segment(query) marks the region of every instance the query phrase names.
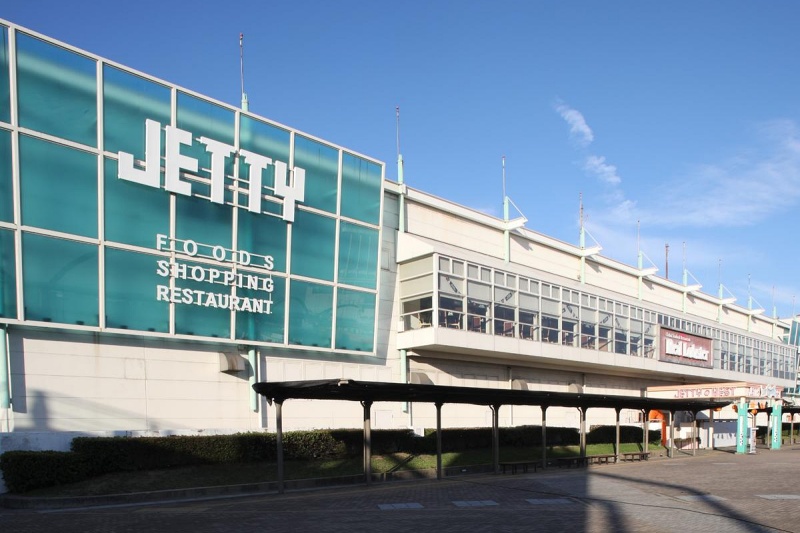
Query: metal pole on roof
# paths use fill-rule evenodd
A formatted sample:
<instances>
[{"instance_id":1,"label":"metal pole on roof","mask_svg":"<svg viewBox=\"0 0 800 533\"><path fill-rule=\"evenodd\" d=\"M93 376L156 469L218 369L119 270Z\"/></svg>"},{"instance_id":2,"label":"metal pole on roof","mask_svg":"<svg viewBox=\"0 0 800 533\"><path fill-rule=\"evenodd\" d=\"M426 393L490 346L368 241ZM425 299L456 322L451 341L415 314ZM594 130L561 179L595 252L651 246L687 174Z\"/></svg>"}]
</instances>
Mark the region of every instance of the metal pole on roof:
<instances>
[{"instance_id":1,"label":"metal pole on roof","mask_svg":"<svg viewBox=\"0 0 800 533\"><path fill-rule=\"evenodd\" d=\"M503 218L506 223L506 226L504 230L504 249L505 261L506 263L510 262L510 230L508 229L509 213L509 199L506 193L505 163L505 154L502 157L502 179L503 201Z\"/></svg>"},{"instance_id":2,"label":"metal pole on roof","mask_svg":"<svg viewBox=\"0 0 800 533\"><path fill-rule=\"evenodd\" d=\"M248 99L244 87L244 78L243 55L243 33L240 33L239 43L240 47L240 67L241 89L241 107L243 111L249 111L249 106Z\"/></svg>"},{"instance_id":3,"label":"metal pole on roof","mask_svg":"<svg viewBox=\"0 0 800 533\"><path fill-rule=\"evenodd\" d=\"M398 183L400 185L399 204L399 218L398 222L399 226L399 232L403 234L406 230L405 215L405 197L406 189L404 183L404 161L400 149L400 115L399 106L396 106L396 132L397 154L397 161Z\"/></svg>"}]
</instances>

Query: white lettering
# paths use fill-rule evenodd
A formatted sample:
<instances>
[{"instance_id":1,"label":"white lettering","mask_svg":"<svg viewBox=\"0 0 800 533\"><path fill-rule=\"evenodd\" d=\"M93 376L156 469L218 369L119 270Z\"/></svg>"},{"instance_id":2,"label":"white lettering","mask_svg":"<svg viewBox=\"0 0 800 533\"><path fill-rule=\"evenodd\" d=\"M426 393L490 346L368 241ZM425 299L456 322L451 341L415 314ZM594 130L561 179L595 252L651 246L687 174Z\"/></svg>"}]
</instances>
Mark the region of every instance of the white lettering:
<instances>
[{"instance_id":1,"label":"white lettering","mask_svg":"<svg viewBox=\"0 0 800 533\"><path fill-rule=\"evenodd\" d=\"M261 213L262 172L272 161L270 158L244 150L239 150L249 168L248 180L249 182L249 195L248 210L252 212ZM277 167L278 161L275 162L277 173Z\"/></svg>"},{"instance_id":2,"label":"white lettering","mask_svg":"<svg viewBox=\"0 0 800 533\"><path fill-rule=\"evenodd\" d=\"M143 169L138 169L134 167L134 159L132 154L123 152L118 152L119 161L118 174L119 179L123 179L129 181L156 188L160 188L160 170L161 166L160 161L161 146L160 137L160 123L150 119L145 120L145 165Z\"/></svg>"},{"instance_id":3,"label":"white lettering","mask_svg":"<svg viewBox=\"0 0 800 533\"><path fill-rule=\"evenodd\" d=\"M213 258L219 261L224 261L226 257L225 249L221 246L214 246L212 250L212 254Z\"/></svg>"},{"instance_id":4,"label":"white lettering","mask_svg":"<svg viewBox=\"0 0 800 533\"><path fill-rule=\"evenodd\" d=\"M194 241L190 240L186 240L183 244L183 252L189 256L193 256L197 255L198 250L197 249L197 245Z\"/></svg>"},{"instance_id":5,"label":"white lettering","mask_svg":"<svg viewBox=\"0 0 800 533\"><path fill-rule=\"evenodd\" d=\"M235 151L235 147L201 136L198 140L206 146L206 151L211 154L211 191L210 198L213 203L224 204L225 176L225 159L229 158Z\"/></svg>"},{"instance_id":6,"label":"white lettering","mask_svg":"<svg viewBox=\"0 0 800 533\"><path fill-rule=\"evenodd\" d=\"M157 293L157 301L169 301L169 287L162 285L156 285Z\"/></svg>"},{"instance_id":7,"label":"white lettering","mask_svg":"<svg viewBox=\"0 0 800 533\"><path fill-rule=\"evenodd\" d=\"M305 174L305 170L298 167L293 168L290 185L287 182L287 166L285 162L274 161L275 173L275 193L284 198L283 213L283 219L290 222L294 222L295 203L304 201Z\"/></svg>"},{"instance_id":8,"label":"white lettering","mask_svg":"<svg viewBox=\"0 0 800 533\"><path fill-rule=\"evenodd\" d=\"M162 277L168 277L170 269L169 268L169 261L165 260L158 260L157 263L158 266L156 274Z\"/></svg>"},{"instance_id":9,"label":"white lettering","mask_svg":"<svg viewBox=\"0 0 800 533\"><path fill-rule=\"evenodd\" d=\"M283 220L293 223L296 203L304 201L305 170L299 167L288 168L287 163L245 150L239 150L239 154L249 168L248 179L248 211L262 213L263 186L262 181L263 172L271 163L274 167L275 181L274 194L284 199ZM133 154L119 151L118 178L156 188L161 187L161 123L147 118L145 122L145 159L143 168L136 168ZM192 196L192 182L181 180L181 170L197 175L199 164L197 159L181 154L181 146L192 146L193 138L192 133L167 124L165 138L164 187L167 191L188 196ZM224 205L225 187L225 160L237 156L235 147L206 137L200 137L196 140L205 146L205 151L211 155L210 182L210 201Z\"/></svg>"},{"instance_id":10,"label":"white lettering","mask_svg":"<svg viewBox=\"0 0 800 533\"><path fill-rule=\"evenodd\" d=\"M180 145L192 146L192 135L188 132L169 125L166 125L166 151L165 174L165 187L168 191L188 196L191 196L191 183L180 180L180 170L184 169L197 174L198 168L198 162L196 159L180 154Z\"/></svg>"}]
</instances>

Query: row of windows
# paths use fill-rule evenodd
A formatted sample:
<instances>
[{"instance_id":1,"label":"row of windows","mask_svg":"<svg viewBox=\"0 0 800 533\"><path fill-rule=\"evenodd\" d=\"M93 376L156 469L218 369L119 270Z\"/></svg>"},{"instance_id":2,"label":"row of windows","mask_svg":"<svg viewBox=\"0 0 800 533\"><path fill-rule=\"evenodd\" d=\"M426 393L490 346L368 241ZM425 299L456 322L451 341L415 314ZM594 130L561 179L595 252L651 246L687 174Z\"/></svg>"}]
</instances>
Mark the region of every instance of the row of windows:
<instances>
[{"instance_id":1,"label":"row of windows","mask_svg":"<svg viewBox=\"0 0 800 533\"><path fill-rule=\"evenodd\" d=\"M789 379L794 377L796 369L796 350L791 347L729 332L680 318L533 279L446 257L438 257L438 267L433 292L422 291L414 294L414 287L425 288L423 267L410 263L411 270L401 268L401 293L403 297L403 316L406 329L431 326L455 328L471 331L638 356L657 357L659 349L656 334L658 325L714 339L724 338L737 339L741 342L740 358L735 358L736 350L715 342L715 367L723 369ZM433 294L437 295L434 306Z\"/></svg>"}]
</instances>

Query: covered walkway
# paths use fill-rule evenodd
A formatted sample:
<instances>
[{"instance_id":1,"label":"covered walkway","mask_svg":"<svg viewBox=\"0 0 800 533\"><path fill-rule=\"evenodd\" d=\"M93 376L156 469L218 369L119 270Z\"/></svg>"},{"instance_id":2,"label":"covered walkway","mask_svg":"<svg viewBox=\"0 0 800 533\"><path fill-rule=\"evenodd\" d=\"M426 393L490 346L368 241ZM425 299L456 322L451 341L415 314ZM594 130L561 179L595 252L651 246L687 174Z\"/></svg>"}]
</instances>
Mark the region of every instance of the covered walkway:
<instances>
[{"instance_id":1,"label":"covered walkway","mask_svg":"<svg viewBox=\"0 0 800 533\"><path fill-rule=\"evenodd\" d=\"M437 454L437 478L442 479L441 407L446 403L484 405L492 409L492 443L494 472L499 474L499 410L504 405L520 405L539 406L542 410L542 461L546 466L546 412L549 407L574 407L580 411L580 456L586 457L586 413L589 408L613 408L616 412L616 454L619 455L620 413L622 409L640 410L645 414L651 409L670 413L670 427L674 425L674 414L679 411L697 412L729 406L730 401L690 399L669 399L557 392L498 389L358 381L346 379L254 383L253 389L276 405L276 431L279 492L283 492L284 480L282 418L282 403L290 399L307 399L359 401L364 409L364 470L366 484L371 483L371 440L370 411L374 402L407 402L432 403L436 406ZM643 416L643 446L646 453L648 444L646 420Z\"/></svg>"}]
</instances>

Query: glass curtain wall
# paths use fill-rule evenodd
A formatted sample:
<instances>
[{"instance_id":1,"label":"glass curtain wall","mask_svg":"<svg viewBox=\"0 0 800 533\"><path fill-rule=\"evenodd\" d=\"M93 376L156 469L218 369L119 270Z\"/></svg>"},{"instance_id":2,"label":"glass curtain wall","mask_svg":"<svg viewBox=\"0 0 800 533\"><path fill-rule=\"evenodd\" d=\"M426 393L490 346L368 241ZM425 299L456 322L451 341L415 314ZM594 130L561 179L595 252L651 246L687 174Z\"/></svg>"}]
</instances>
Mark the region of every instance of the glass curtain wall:
<instances>
[{"instance_id":1,"label":"glass curtain wall","mask_svg":"<svg viewBox=\"0 0 800 533\"><path fill-rule=\"evenodd\" d=\"M57 43L0 25L0 317L81 327L281 344L374 354L383 172L382 164L129 70ZM156 164L154 182L120 179L123 164L129 174L144 175ZM14 199L13 160L19 160L19 195ZM18 306L17 284L20 278L24 303ZM15 62L9 60L12 39L16 46ZM14 256L22 255L19 271Z\"/></svg>"}]
</instances>

